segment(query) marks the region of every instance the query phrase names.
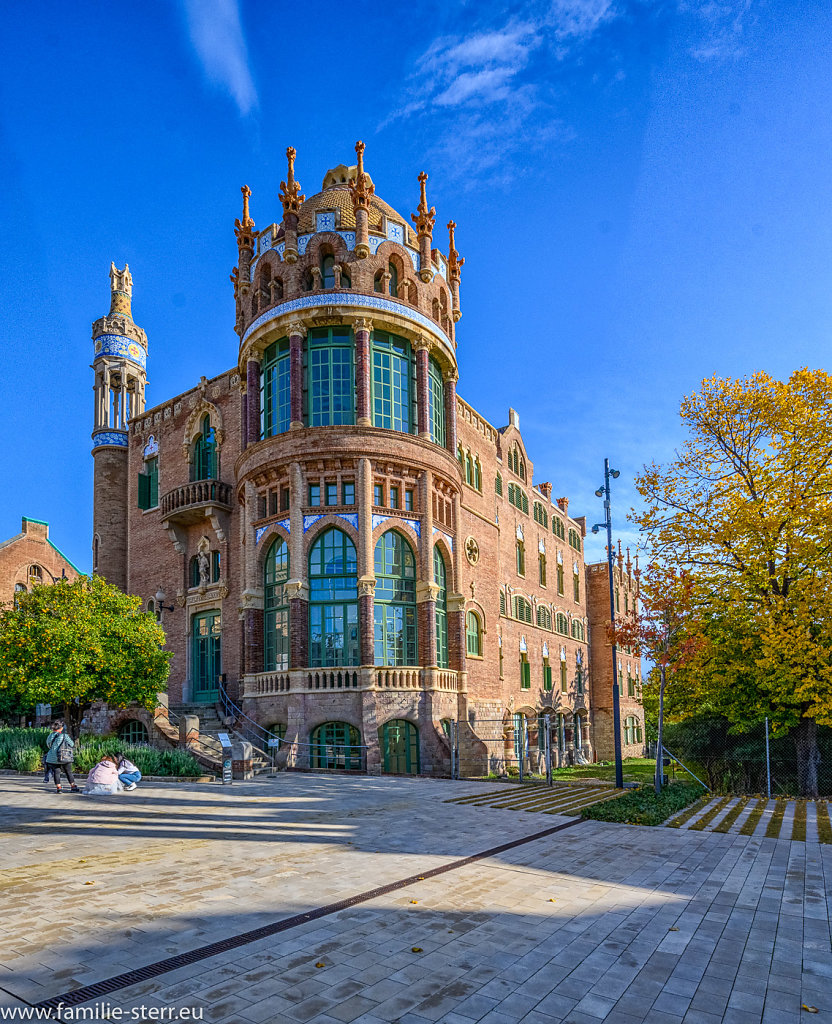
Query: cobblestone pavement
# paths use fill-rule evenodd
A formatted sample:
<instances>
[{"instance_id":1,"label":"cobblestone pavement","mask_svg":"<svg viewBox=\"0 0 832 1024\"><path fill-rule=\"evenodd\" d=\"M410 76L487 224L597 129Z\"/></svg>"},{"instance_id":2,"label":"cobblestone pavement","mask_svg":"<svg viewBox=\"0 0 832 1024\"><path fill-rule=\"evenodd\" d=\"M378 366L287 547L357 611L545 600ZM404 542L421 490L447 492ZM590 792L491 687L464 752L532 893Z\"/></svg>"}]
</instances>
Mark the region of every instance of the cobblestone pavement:
<instances>
[{"instance_id":1,"label":"cobblestone pavement","mask_svg":"<svg viewBox=\"0 0 832 1024\"><path fill-rule=\"evenodd\" d=\"M515 1024L638 1024L790 1024L801 1021L832 1021L832 961L829 906L832 890L832 848L816 842L582 821L571 828L448 872L110 994L104 1002L124 1014L164 1010L194 1008L210 1021L333 1024ZM574 819L538 812L508 814L497 808L446 803L447 798L485 791L482 783L289 774L222 789L219 785L149 785L116 797L94 799L46 792L35 780L0 775L0 966L0 1006L19 1008L257 927L351 896ZM801 1003L819 1009L817 1016L801 1011Z\"/></svg>"},{"instance_id":2,"label":"cobblestone pavement","mask_svg":"<svg viewBox=\"0 0 832 1024\"><path fill-rule=\"evenodd\" d=\"M832 843L832 829L828 801L797 800L784 798L770 799L763 797L716 797L706 796L679 815L675 815L666 822L670 827L746 836L790 839L796 841Z\"/></svg>"}]
</instances>

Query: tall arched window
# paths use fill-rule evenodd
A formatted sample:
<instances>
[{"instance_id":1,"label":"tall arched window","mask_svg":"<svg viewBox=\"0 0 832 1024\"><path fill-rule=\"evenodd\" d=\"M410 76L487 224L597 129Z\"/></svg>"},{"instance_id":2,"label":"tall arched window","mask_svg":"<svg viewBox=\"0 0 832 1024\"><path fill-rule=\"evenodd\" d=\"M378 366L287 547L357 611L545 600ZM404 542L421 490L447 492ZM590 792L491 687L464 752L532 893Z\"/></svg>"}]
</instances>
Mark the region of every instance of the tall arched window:
<instances>
[{"instance_id":1,"label":"tall arched window","mask_svg":"<svg viewBox=\"0 0 832 1024\"><path fill-rule=\"evenodd\" d=\"M314 729L310 736L311 757L310 762L312 768L331 770L362 771L363 752L359 730L354 726L344 722L327 722Z\"/></svg>"},{"instance_id":2,"label":"tall arched window","mask_svg":"<svg viewBox=\"0 0 832 1024\"><path fill-rule=\"evenodd\" d=\"M192 473L191 479L195 481L213 479L218 478L218 473L215 431L210 422L210 416L206 414L203 418L201 431L194 444L191 468Z\"/></svg>"},{"instance_id":3,"label":"tall arched window","mask_svg":"<svg viewBox=\"0 0 832 1024\"><path fill-rule=\"evenodd\" d=\"M445 446L445 426L444 385L441 371L435 360L430 359L428 365L429 369L428 392L428 412L429 428L432 440L437 444L443 447Z\"/></svg>"},{"instance_id":4,"label":"tall arched window","mask_svg":"<svg viewBox=\"0 0 832 1024\"><path fill-rule=\"evenodd\" d=\"M372 392L373 426L409 433L413 430L413 363L410 345L406 340L383 332L374 331L372 347Z\"/></svg>"},{"instance_id":5,"label":"tall arched window","mask_svg":"<svg viewBox=\"0 0 832 1024\"><path fill-rule=\"evenodd\" d=\"M374 649L376 665L418 665L415 587L415 559L411 547L401 534L389 530L380 537L375 547L374 566L376 581L374 600Z\"/></svg>"},{"instance_id":6,"label":"tall arched window","mask_svg":"<svg viewBox=\"0 0 832 1024\"><path fill-rule=\"evenodd\" d=\"M446 569L444 559L439 548L434 546L433 562L434 582L439 588L436 599L436 663L439 668L448 668L447 594L446 589Z\"/></svg>"},{"instance_id":7,"label":"tall arched window","mask_svg":"<svg viewBox=\"0 0 832 1024\"><path fill-rule=\"evenodd\" d=\"M278 340L267 348L264 354L261 373L261 436L266 438L289 430L291 416L290 403L290 366L288 337Z\"/></svg>"},{"instance_id":8,"label":"tall arched window","mask_svg":"<svg viewBox=\"0 0 832 1024\"><path fill-rule=\"evenodd\" d=\"M468 656L482 657L482 631L479 617L475 611L468 611L466 618L466 648Z\"/></svg>"},{"instance_id":9,"label":"tall arched window","mask_svg":"<svg viewBox=\"0 0 832 1024\"><path fill-rule=\"evenodd\" d=\"M466 452L465 459L465 483L473 486L474 475L473 466L473 460L470 452Z\"/></svg>"},{"instance_id":10,"label":"tall arched window","mask_svg":"<svg viewBox=\"0 0 832 1024\"><path fill-rule=\"evenodd\" d=\"M518 540L516 543L516 570L518 575L523 576L525 575L525 553L523 541Z\"/></svg>"},{"instance_id":11,"label":"tall arched window","mask_svg":"<svg viewBox=\"0 0 832 1024\"><path fill-rule=\"evenodd\" d=\"M397 269L394 263L390 262L388 265L389 281L389 294L394 297L398 297L399 290L398 281L398 274Z\"/></svg>"},{"instance_id":12,"label":"tall arched window","mask_svg":"<svg viewBox=\"0 0 832 1024\"><path fill-rule=\"evenodd\" d=\"M321 262L322 288L334 288L335 282L334 268L335 262L333 255L325 255Z\"/></svg>"},{"instance_id":13,"label":"tall arched window","mask_svg":"<svg viewBox=\"0 0 832 1024\"><path fill-rule=\"evenodd\" d=\"M38 564L31 564L28 569L28 581L29 589L43 584L43 570Z\"/></svg>"},{"instance_id":14,"label":"tall arched window","mask_svg":"<svg viewBox=\"0 0 832 1024\"><path fill-rule=\"evenodd\" d=\"M309 628L310 665L315 666L359 665L357 579L357 562L355 546L350 538L339 529L331 528L321 534L312 546L309 556L309 581L310 591Z\"/></svg>"},{"instance_id":15,"label":"tall arched window","mask_svg":"<svg viewBox=\"0 0 832 1024\"><path fill-rule=\"evenodd\" d=\"M276 538L266 554L264 572L264 669L269 670L285 670L289 668L289 605L285 585L289 577L289 550L283 538Z\"/></svg>"},{"instance_id":16,"label":"tall arched window","mask_svg":"<svg viewBox=\"0 0 832 1024\"><path fill-rule=\"evenodd\" d=\"M354 424L354 392L353 343L350 328L345 326L309 330L307 348L307 422L309 426L345 425Z\"/></svg>"}]
</instances>

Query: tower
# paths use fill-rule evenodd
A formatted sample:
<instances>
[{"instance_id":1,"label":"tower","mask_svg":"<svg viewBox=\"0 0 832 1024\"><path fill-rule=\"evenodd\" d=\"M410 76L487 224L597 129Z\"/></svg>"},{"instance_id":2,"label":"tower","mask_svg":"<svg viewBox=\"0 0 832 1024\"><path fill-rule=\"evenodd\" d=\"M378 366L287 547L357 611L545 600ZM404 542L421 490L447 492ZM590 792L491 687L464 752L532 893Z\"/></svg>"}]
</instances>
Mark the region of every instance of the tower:
<instances>
[{"instance_id":1,"label":"tower","mask_svg":"<svg viewBox=\"0 0 832 1024\"><path fill-rule=\"evenodd\" d=\"M131 418L144 412L145 404L147 338L144 331L133 323L131 308L132 278L127 264L122 272L111 263L111 304L109 313L94 322L92 330L95 382L94 427L92 435L94 464L93 571L122 589L126 588L127 568L128 425Z\"/></svg>"}]
</instances>

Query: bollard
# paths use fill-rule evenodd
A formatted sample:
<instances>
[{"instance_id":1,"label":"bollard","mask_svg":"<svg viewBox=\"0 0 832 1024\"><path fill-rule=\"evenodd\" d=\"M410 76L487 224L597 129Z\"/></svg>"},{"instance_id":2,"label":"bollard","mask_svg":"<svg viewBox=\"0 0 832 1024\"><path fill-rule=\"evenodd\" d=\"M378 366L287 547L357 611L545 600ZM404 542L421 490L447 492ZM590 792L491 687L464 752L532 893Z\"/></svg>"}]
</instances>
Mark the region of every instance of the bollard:
<instances>
[{"instance_id":1,"label":"bollard","mask_svg":"<svg viewBox=\"0 0 832 1024\"><path fill-rule=\"evenodd\" d=\"M198 716L192 715L185 715L180 719L179 728L179 743L180 747L186 748L191 745L198 743L200 735L199 728L199 720Z\"/></svg>"}]
</instances>

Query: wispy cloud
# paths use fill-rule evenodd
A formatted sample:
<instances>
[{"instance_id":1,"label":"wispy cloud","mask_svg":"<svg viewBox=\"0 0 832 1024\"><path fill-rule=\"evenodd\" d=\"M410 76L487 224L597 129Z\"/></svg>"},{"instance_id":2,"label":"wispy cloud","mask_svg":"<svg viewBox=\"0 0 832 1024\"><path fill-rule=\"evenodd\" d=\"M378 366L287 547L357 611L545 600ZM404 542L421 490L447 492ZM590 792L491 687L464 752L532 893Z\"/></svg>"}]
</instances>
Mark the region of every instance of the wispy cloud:
<instances>
[{"instance_id":1,"label":"wispy cloud","mask_svg":"<svg viewBox=\"0 0 832 1024\"><path fill-rule=\"evenodd\" d=\"M695 14L704 34L690 48L691 55L699 61L724 60L737 58L744 53L743 36L745 18L751 8L753 0L681 0L680 11Z\"/></svg>"},{"instance_id":2,"label":"wispy cloud","mask_svg":"<svg viewBox=\"0 0 832 1024\"><path fill-rule=\"evenodd\" d=\"M207 79L230 95L242 115L247 115L257 104L257 92L249 69L247 48L242 27L238 0L182 0L190 39Z\"/></svg>"}]
</instances>

